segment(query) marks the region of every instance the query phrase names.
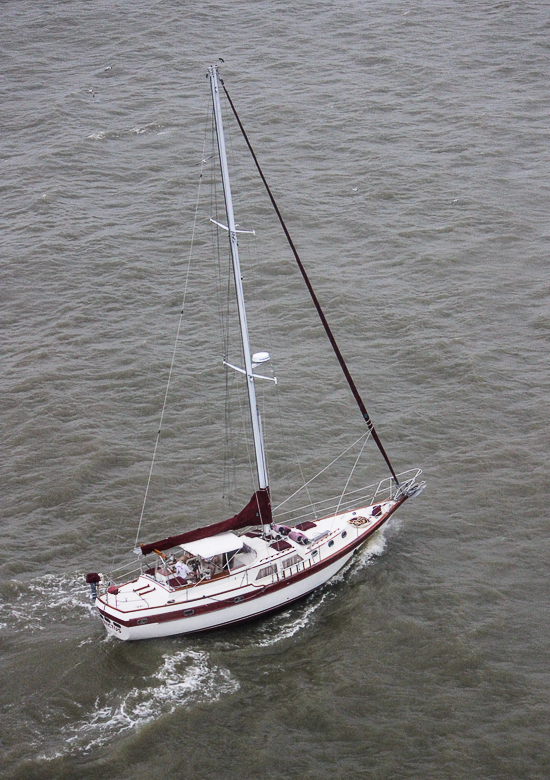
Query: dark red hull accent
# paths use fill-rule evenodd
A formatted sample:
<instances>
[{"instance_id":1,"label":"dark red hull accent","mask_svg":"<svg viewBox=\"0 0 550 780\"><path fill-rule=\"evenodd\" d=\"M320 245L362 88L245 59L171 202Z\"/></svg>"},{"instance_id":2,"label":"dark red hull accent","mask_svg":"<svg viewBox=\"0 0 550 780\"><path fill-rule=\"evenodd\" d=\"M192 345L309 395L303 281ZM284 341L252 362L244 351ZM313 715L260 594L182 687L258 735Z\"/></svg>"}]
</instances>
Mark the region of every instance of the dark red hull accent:
<instances>
[{"instance_id":1,"label":"dark red hull accent","mask_svg":"<svg viewBox=\"0 0 550 780\"><path fill-rule=\"evenodd\" d=\"M232 599L221 599L212 604L195 606L193 601L178 606L177 610L159 615L155 615L148 623L162 623L224 609L244 601L250 601L279 590L310 576L332 564L360 546L387 521L390 517L407 498L407 496L403 496L388 513L382 516L366 535L360 537L336 553L313 565L283 580L258 588L257 592L250 593L237 602ZM140 617L126 621L117 617L115 618L100 608L99 613L110 620L114 620L121 625L128 628L135 627L145 618L147 611L159 608L151 607L140 610ZM199 631L213 630L223 625L253 619L263 614L274 611L306 596L319 586L316 586L309 591L284 604L279 605L247 617L232 621L211 628L199 629ZM188 613L192 609L192 614Z\"/></svg>"}]
</instances>

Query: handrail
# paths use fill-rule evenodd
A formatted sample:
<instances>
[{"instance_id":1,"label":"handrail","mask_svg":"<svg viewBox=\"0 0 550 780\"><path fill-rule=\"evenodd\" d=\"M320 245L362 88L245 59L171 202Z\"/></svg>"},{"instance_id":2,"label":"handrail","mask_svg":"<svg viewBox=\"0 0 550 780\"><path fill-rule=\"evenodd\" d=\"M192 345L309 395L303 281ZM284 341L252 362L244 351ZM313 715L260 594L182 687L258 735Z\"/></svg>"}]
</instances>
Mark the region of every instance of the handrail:
<instances>
[{"instance_id":1,"label":"handrail","mask_svg":"<svg viewBox=\"0 0 550 780\"><path fill-rule=\"evenodd\" d=\"M367 506L374 503L388 499L392 500L405 494L416 482L422 473L422 469L410 469L399 474L400 484L396 491L393 477L383 478L380 482L358 488L348 492L345 499L340 505L338 515L346 514L351 508L363 505ZM330 498L317 501L311 505L307 505L294 509L276 513L275 517L293 516L289 522L296 522L311 517L317 518L316 510L321 506L325 517L331 517L330 506L337 507L341 496L335 496ZM142 558L140 567L128 564L123 565L112 571L109 576L112 576L116 571L118 582L122 579L128 581L141 574L150 577L152 581L158 581L146 572ZM189 591L211 580L201 579L179 589L186 589L186 598L189 599ZM247 584L256 585L254 581L250 582L249 574L255 567L246 568ZM272 575L273 578L278 577L278 573ZM108 585L112 583L107 576ZM256 564L256 568L262 565ZM278 581L272 578L273 582Z\"/></svg>"},{"instance_id":2,"label":"handrail","mask_svg":"<svg viewBox=\"0 0 550 780\"><path fill-rule=\"evenodd\" d=\"M351 503L355 505L365 502L367 504L376 502L377 496L387 494L387 498L392 499L396 495L404 493L418 478L422 474L422 469L410 469L399 474L400 484L399 488L394 492L395 485L392 477L383 478L378 484L374 483L348 492L337 514L345 514L345 507ZM300 507L279 512L274 512L274 517L280 517L291 515L295 521L315 514L315 509L327 504L337 506L341 496L335 496L326 499L322 499ZM330 516L329 507L321 510ZM308 510L300 515L295 514L303 510ZM358 497L356 493L362 493Z\"/></svg>"}]
</instances>

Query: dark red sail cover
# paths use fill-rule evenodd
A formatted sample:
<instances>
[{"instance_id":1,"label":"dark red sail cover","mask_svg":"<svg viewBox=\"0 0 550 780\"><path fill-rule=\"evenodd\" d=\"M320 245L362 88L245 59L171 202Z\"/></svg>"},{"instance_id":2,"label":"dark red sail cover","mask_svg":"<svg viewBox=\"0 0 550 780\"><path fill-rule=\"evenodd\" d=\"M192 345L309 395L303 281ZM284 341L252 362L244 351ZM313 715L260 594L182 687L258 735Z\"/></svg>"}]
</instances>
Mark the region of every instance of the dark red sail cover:
<instances>
[{"instance_id":1,"label":"dark red sail cover","mask_svg":"<svg viewBox=\"0 0 550 780\"><path fill-rule=\"evenodd\" d=\"M272 517L269 488L265 488L256 491L249 502L238 514L231 518L221 522L154 542L141 545L141 554L146 555L156 550L161 551L189 542L195 541L222 533L237 530L249 526L272 523Z\"/></svg>"}]
</instances>

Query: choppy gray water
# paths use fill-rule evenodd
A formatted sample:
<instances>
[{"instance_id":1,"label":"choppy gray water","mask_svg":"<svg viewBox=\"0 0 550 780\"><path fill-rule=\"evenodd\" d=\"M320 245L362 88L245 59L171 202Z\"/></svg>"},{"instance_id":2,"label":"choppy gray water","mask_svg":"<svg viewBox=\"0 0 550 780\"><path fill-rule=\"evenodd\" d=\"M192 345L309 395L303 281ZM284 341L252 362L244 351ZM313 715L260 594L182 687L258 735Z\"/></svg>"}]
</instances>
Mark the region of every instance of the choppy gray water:
<instances>
[{"instance_id":1,"label":"choppy gray water","mask_svg":"<svg viewBox=\"0 0 550 780\"><path fill-rule=\"evenodd\" d=\"M538 2L266 2L37 3L17 0L2 4L2 267L2 381L1 738L3 772L11 778L431 778L547 778L550 772L548 609L548 348L549 342L550 8ZM129 644L106 641L83 582L84 572L111 568L133 546L178 319L209 97L205 68L219 57L226 59L223 73L377 428L398 470L422 466L429 490L406 506L334 582L305 601L260 622L206 636ZM286 467L294 455L309 477L361 433L361 422L263 197L244 172L239 176L248 206L238 204L243 226L259 230L245 277L256 349L269 347L280 382L269 455L276 491L285 496L293 482ZM204 240L203 261L191 275L188 314L158 468L143 525L147 538L235 511L250 492L250 483L228 495L225 468L223 377L216 334L218 307ZM374 474L386 475L374 446L368 457ZM321 487L333 495L342 483L337 473Z\"/></svg>"}]
</instances>

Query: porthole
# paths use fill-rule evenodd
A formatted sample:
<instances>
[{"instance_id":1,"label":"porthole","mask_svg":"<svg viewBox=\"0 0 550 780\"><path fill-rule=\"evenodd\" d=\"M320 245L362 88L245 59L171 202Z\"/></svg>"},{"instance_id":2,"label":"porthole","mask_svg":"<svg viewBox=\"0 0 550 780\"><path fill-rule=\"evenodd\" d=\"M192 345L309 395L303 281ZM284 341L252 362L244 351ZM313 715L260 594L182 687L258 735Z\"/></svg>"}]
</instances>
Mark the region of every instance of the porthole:
<instances>
[{"instance_id":1,"label":"porthole","mask_svg":"<svg viewBox=\"0 0 550 780\"><path fill-rule=\"evenodd\" d=\"M341 533L341 537L344 538L347 536L347 531L345 530Z\"/></svg>"},{"instance_id":2,"label":"porthole","mask_svg":"<svg viewBox=\"0 0 550 780\"><path fill-rule=\"evenodd\" d=\"M315 549L317 550L313 550L311 554L313 556L311 557L318 555L319 551L319 550Z\"/></svg>"},{"instance_id":3,"label":"porthole","mask_svg":"<svg viewBox=\"0 0 550 780\"><path fill-rule=\"evenodd\" d=\"M147 618L137 619L137 625L143 625L148 623L148 619Z\"/></svg>"},{"instance_id":4,"label":"porthole","mask_svg":"<svg viewBox=\"0 0 550 780\"><path fill-rule=\"evenodd\" d=\"M187 609L183 611L183 616L186 617L190 616L194 614L194 609Z\"/></svg>"},{"instance_id":5,"label":"porthole","mask_svg":"<svg viewBox=\"0 0 550 780\"><path fill-rule=\"evenodd\" d=\"M334 544L334 540L330 540L328 543L328 547L332 547Z\"/></svg>"},{"instance_id":6,"label":"porthole","mask_svg":"<svg viewBox=\"0 0 550 780\"><path fill-rule=\"evenodd\" d=\"M242 596L238 596L233 599L235 604L243 601L244 597Z\"/></svg>"}]
</instances>

